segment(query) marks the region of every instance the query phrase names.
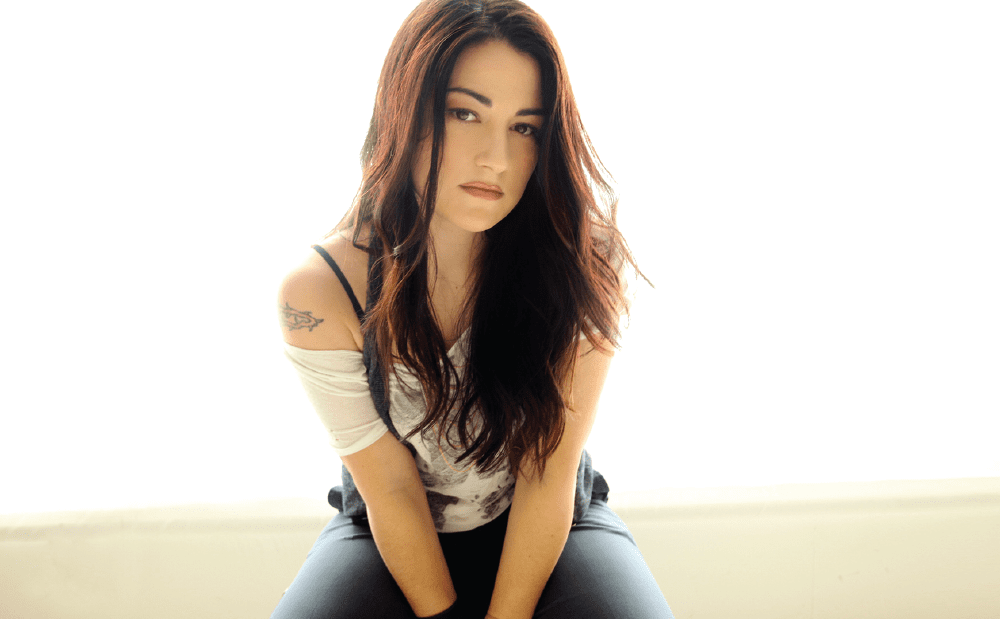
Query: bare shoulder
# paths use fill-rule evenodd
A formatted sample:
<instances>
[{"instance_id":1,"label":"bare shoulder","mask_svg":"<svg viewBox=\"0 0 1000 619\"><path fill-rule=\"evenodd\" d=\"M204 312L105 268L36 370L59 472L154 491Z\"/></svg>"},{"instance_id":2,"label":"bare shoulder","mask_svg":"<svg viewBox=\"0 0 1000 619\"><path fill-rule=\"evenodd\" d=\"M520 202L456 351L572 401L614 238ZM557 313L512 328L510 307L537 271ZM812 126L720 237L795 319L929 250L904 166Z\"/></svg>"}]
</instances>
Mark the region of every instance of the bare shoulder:
<instances>
[{"instance_id":1,"label":"bare shoulder","mask_svg":"<svg viewBox=\"0 0 1000 619\"><path fill-rule=\"evenodd\" d=\"M282 280L278 293L278 313L284 339L291 345L312 350L361 350L363 343L359 321L350 298L332 268L317 251L310 249L303 256L302 260L291 269ZM360 304L364 308L368 258L365 252L354 247L350 239L340 234L328 238L319 244L331 257L347 278Z\"/></svg>"}]
</instances>

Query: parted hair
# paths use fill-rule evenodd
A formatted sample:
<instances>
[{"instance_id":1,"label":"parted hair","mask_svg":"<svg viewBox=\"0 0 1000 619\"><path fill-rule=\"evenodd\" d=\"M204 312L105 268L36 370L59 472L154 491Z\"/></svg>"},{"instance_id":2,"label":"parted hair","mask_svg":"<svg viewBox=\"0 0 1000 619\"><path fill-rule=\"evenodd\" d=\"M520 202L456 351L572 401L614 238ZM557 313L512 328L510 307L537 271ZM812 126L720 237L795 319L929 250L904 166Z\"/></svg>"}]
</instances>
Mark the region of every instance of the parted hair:
<instances>
[{"instance_id":1,"label":"parted hair","mask_svg":"<svg viewBox=\"0 0 1000 619\"><path fill-rule=\"evenodd\" d=\"M410 13L394 38L381 71L369 130L361 152L362 182L351 209L337 228L353 230L354 245L375 255L382 279L381 295L366 316L362 330L374 335L381 367L387 372L401 361L419 379L427 405L425 417L410 435L436 427L440 440L455 432L461 440L462 460L470 459L481 471L495 470L508 462L514 471L544 471L545 462L558 445L564 430L569 385L582 332L597 348L618 347L620 318L627 312L624 279L626 268L639 272L615 221L617 199L582 124L559 49L550 28L533 10L517 0L424 0ZM538 62L546 120L538 137L538 160L521 199L508 216L486 232L466 310L469 327L468 355L461 377L447 355L446 341L435 319L428 286L429 227L434 208L444 134L446 90L458 56L469 47L491 40L503 41ZM432 135L430 167L423 199L418 201L412 175L421 137Z\"/></svg>"}]
</instances>

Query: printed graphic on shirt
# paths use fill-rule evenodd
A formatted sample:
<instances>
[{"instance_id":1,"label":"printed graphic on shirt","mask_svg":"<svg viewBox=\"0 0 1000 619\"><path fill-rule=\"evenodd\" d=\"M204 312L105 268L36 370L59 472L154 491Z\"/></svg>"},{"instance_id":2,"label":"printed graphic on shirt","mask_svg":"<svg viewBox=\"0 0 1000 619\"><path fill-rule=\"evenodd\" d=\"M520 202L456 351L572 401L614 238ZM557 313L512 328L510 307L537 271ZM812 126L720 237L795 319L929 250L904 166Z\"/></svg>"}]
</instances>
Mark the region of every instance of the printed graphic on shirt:
<instances>
[{"instance_id":1,"label":"printed graphic on shirt","mask_svg":"<svg viewBox=\"0 0 1000 619\"><path fill-rule=\"evenodd\" d=\"M493 492L488 495L481 502L483 509L484 519L490 521L501 514L511 503L515 487L513 483L502 485Z\"/></svg>"},{"instance_id":2,"label":"printed graphic on shirt","mask_svg":"<svg viewBox=\"0 0 1000 619\"><path fill-rule=\"evenodd\" d=\"M471 460L457 461L464 451L455 428L449 428L449 436L440 437L437 427L431 427L403 442L412 450L419 474L426 491L433 520L438 531L449 532L470 530L491 521L510 505L515 480L507 467L486 474L478 471ZM390 413L394 426L405 437L422 420L426 410L426 403L416 378L402 367L398 380L390 374ZM474 436L479 429L475 421L469 431ZM456 358L462 350L456 346Z\"/></svg>"},{"instance_id":3,"label":"printed graphic on shirt","mask_svg":"<svg viewBox=\"0 0 1000 619\"><path fill-rule=\"evenodd\" d=\"M453 486L460 485L468 479L470 473L474 468L473 464L463 462L466 466L458 469L457 461L462 452L444 443L444 441L439 441L435 430L427 429L422 433L421 442L425 448L426 456L430 470L434 471L434 483L441 486Z\"/></svg>"},{"instance_id":4,"label":"printed graphic on shirt","mask_svg":"<svg viewBox=\"0 0 1000 619\"><path fill-rule=\"evenodd\" d=\"M431 514L436 529L440 530L444 528L446 524L445 509L450 505L458 504L461 500L457 497L442 494L428 489L426 493Z\"/></svg>"}]
</instances>

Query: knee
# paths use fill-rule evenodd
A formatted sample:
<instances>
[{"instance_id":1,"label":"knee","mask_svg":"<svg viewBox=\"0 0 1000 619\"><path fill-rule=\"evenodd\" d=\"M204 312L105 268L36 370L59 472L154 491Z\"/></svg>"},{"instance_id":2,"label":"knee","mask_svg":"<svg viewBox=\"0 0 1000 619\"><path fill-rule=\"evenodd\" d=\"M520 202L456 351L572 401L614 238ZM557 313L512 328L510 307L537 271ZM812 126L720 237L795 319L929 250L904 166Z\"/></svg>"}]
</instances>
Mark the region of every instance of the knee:
<instances>
[{"instance_id":1,"label":"knee","mask_svg":"<svg viewBox=\"0 0 1000 619\"><path fill-rule=\"evenodd\" d=\"M624 586L614 583L608 583L604 586L591 583L587 586L573 586L568 591L552 592L543 598L536 609L534 619L576 619L580 617L591 619L673 619L673 615L658 588L643 585L648 583L636 583L636 586Z\"/></svg>"}]
</instances>

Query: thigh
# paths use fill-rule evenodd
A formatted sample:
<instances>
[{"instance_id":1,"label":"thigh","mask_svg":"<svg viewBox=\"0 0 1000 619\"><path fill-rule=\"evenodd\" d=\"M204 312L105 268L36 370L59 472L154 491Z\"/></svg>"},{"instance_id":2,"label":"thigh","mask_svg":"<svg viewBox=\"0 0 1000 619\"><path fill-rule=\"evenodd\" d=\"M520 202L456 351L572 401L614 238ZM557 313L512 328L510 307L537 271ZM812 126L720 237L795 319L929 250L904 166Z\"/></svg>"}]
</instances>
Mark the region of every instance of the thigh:
<instances>
[{"instance_id":1,"label":"thigh","mask_svg":"<svg viewBox=\"0 0 1000 619\"><path fill-rule=\"evenodd\" d=\"M338 514L328 524L315 543L298 574L272 614L272 619L412 619L414 615L379 554L368 525L354 524L351 519Z\"/></svg>"},{"instance_id":2,"label":"thigh","mask_svg":"<svg viewBox=\"0 0 1000 619\"><path fill-rule=\"evenodd\" d=\"M535 619L565 619L583 617L590 619L672 619L672 614L667 603L625 525L603 501L594 501L583 519L573 526L563 552L545 588L536 608Z\"/></svg>"}]
</instances>

